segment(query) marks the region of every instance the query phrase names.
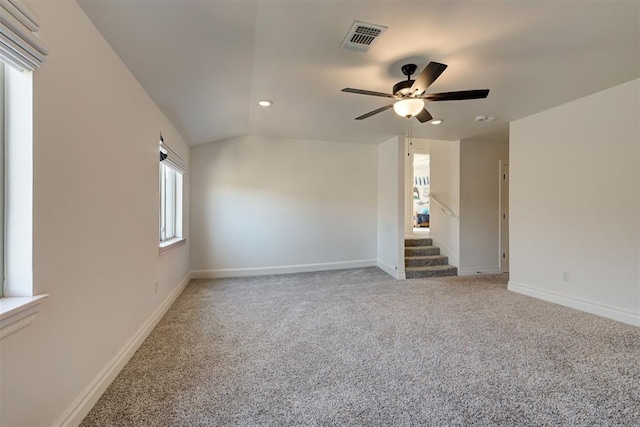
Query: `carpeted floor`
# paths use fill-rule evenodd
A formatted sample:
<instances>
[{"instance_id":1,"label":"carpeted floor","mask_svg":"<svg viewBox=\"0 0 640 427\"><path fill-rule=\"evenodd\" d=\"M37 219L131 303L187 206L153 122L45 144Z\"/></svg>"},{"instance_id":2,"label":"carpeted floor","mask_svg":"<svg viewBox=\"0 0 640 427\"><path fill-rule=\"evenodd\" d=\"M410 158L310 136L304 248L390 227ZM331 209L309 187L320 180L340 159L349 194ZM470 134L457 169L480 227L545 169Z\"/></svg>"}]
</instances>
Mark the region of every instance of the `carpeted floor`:
<instances>
[{"instance_id":1,"label":"carpeted floor","mask_svg":"<svg viewBox=\"0 0 640 427\"><path fill-rule=\"evenodd\" d=\"M193 281L87 416L82 426L374 425L505 425L640 426L640 329L506 291L506 276L480 276L397 281L375 268L265 277Z\"/></svg>"}]
</instances>

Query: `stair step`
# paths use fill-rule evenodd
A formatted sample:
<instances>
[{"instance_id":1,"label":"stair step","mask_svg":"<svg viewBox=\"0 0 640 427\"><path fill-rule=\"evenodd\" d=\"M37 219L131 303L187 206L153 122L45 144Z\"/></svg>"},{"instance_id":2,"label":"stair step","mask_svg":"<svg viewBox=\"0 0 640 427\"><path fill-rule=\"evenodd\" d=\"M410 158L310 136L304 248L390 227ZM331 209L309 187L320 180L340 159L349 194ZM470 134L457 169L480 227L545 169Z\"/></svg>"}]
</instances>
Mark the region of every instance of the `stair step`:
<instances>
[{"instance_id":1,"label":"stair step","mask_svg":"<svg viewBox=\"0 0 640 427\"><path fill-rule=\"evenodd\" d=\"M432 244L432 239L430 238L409 238L405 239L405 247L424 246L431 246Z\"/></svg>"},{"instance_id":2,"label":"stair step","mask_svg":"<svg viewBox=\"0 0 640 427\"><path fill-rule=\"evenodd\" d=\"M416 278L437 277L452 276L457 276L457 267L448 265L436 265L434 266L408 267L405 269L406 277L407 279Z\"/></svg>"},{"instance_id":3,"label":"stair step","mask_svg":"<svg viewBox=\"0 0 640 427\"><path fill-rule=\"evenodd\" d=\"M408 267L430 266L439 265L448 265L448 257L441 255L429 255L427 256L423 256L405 257L405 266Z\"/></svg>"},{"instance_id":4,"label":"stair step","mask_svg":"<svg viewBox=\"0 0 640 427\"><path fill-rule=\"evenodd\" d=\"M405 257L427 256L432 255L440 255L440 248L433 246L405 246Z\"/></svg>"}]
</instances>

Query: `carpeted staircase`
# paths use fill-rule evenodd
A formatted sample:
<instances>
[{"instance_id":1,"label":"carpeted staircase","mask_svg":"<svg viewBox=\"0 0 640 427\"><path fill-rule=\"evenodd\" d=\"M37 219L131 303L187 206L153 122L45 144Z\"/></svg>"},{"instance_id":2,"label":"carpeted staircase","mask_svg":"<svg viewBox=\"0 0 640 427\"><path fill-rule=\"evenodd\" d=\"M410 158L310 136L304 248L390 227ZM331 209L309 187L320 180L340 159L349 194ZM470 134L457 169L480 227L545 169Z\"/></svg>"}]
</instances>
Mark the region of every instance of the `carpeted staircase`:
<instances>
[{"instance_id":1,"label":"carpeted staircase","mask_svg":"<svg viewBox=\"0 0 640 427\"><path fill-rule=\"evenodd\" d=\"M448 265L448 257L440 255L440 248L432 245L432 238L405 238L405 270L407 279L416 278L451 276L457 276L457 267Z\"/></svg>"}]
</instances>

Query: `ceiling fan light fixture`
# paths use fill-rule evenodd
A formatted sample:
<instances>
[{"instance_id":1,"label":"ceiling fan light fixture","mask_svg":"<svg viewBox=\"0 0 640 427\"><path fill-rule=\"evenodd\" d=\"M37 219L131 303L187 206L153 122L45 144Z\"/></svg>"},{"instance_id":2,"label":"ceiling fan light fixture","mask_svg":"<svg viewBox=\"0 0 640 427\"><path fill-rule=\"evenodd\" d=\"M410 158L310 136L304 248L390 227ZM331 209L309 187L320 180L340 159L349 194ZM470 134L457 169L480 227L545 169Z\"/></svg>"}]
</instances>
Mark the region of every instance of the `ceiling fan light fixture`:
<instances>
[{"instance_id":1,"label":"ceiling fan light fixture","mask_svg":"<svg viewBox=\"0 0 640 427\"><path fill-rule=\"evenodd\" d=\"M394 110L399 116L409 118L417 115L423 110L424 106L424 102L422 99L408 98L396 102L393 106Z\"/></svg>"},{"instance_id":2,"label":"ceiling fan light fixture","mask_svg":"<svg viewBox=\"0 0 640 427\"><path fill-rule=\"evenodd\" d=\"M355 120L362 120L392 108L399 116L407 118L416 117L420 123L432 122L433 117L425 107L425 99L430 102L439 101L466 100L487 98L490 89L471 90L435 93L424 95L425 92L447 67L446 63L430 62L422 71L415 80L410 79L418 67L414 64L405 64L402 68L403 73L408 79L397 83L393 86L392 93L387 93L351 88L345 88L341 91L344 92L395 99L395 102L367 113L355 118Z\"/></svg>"}]
</instances>

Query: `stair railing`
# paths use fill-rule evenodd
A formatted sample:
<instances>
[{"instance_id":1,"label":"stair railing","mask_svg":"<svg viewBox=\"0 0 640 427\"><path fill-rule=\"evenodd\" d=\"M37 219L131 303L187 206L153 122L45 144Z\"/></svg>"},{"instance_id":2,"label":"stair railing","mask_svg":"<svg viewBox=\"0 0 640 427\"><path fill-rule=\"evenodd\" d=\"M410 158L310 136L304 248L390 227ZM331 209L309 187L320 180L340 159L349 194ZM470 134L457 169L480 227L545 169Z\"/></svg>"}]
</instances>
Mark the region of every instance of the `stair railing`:
<instances>
[{"instance_id":1,"label":"stair railing","mask_svg":"<svg viewBox=\"0 0 640 427\"><path fill-rule=\"evenodd\" d=\"M432 201L439 206L442 211L448 215L456 219L459 219L459 216L455 214L455 212L448 207L443 203L436 198L433 194L430 194L429 197L430 201Z\"/></svg>"}]
</instances>

